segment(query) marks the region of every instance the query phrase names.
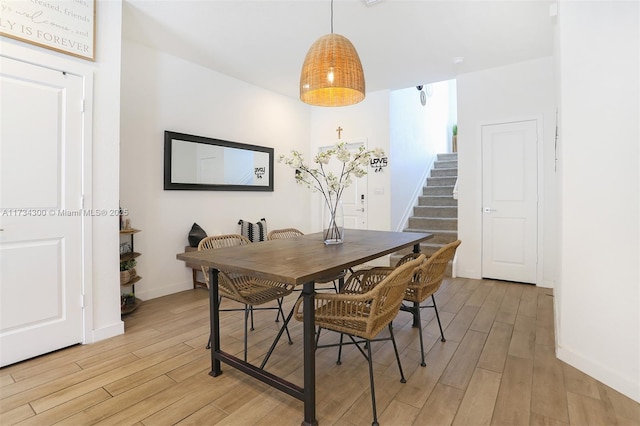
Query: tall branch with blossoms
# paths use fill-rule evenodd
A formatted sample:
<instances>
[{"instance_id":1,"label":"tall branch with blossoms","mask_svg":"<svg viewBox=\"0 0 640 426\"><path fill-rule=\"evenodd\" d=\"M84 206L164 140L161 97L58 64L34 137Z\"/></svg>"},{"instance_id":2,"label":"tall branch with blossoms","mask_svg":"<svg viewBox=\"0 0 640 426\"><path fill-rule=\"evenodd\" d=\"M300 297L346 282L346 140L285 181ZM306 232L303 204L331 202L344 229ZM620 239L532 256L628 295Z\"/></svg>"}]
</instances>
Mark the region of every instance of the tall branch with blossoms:
<instances>
[{"instance_id":1,"label":"tall branch with blossoms","mask_svg":"<svg viewBox=\"0 0 640 426\"><path fill-rule=\"evenodd\" d=\"M301 153L294 150L290 158L282 154L278 161L283 162L296 170L296 182L322 194L325 202L331 214L331 223L326 232L325 240L332 238L341 239L342 231L335 222L335 217L338 205L344 189L353 183L352 176L359 178L367 174L367 167L371 158L379 158L385 156L382 149L367 150L364 146L360 146L356 152L352 154L347 148L345 143L339 143L332 148L319 153L314 157L313 161L318 167L313 168L304 163L304 159ZM333 157L342 163L341 171L339 175L325 169Z\"/></svg>"}]
</instances>

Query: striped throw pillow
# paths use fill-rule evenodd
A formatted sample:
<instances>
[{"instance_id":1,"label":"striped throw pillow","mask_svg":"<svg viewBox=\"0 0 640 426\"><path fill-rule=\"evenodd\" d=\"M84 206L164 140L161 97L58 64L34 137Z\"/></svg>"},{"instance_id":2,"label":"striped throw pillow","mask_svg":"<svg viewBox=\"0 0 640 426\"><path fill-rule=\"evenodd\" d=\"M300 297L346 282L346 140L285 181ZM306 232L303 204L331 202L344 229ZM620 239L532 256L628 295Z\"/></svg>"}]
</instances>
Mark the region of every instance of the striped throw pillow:
<instances>
[{"instance_id":1,"label":"striped throw pillow","mask_svg":"<svg viewBox=\"0 0 640 426\"><path fill-rule=\"evenodd\" d=\"M265 218L262 218L259 222L255 223L255 224L241 219L238 223L241 228L241 234L247 238L252 242L266 241L267 231L267 227Z\"/></svg>"}]
</instances>

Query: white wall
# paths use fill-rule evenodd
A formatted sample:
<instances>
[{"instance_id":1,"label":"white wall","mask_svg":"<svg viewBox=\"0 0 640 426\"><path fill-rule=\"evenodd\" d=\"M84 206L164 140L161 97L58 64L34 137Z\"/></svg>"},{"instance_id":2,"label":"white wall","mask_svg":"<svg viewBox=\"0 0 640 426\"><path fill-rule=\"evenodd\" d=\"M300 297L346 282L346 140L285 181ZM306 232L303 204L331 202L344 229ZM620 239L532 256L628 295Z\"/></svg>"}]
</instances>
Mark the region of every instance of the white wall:
<instances>
[{"instance_id":1,"label":"white wall","mask_svg":"<svg viewBox=\"0 0 640 426\"><path fill-rule=\"evenodd\" d=\"M136 237L136 250L142 253L136 268L143 279L136 284L136 295L144 300L192 288L190 270L174 257L188 244L187 235L193 223L198 223L208 234L239 233L239 218L254 222L265 217L268 229L295 227L309 233L309 190L295 183L292 169L277 162L277 157L294 149L305 151L309 148L309 108L299 101L284 97L166 54L129 41L123 41L122 80L121 173L120 197L122 206L128 209L132 226L143 230ZM163 140L165 130L275 148L274 192L184 191L163 191Z\"/></svg>"},{"instance_id":2,"label":"white wall","mask_svg":"<svg viewBox=\"0 0 640 426\"><path fill-rule=\"evenodd\" d=\"M557 353L558 357L632 398L640 402L640 312L639 234L640 230L639 140L640 13L639 2L563 2L559 6L558 23L560 118L559 172L562 196L560 226L561 251L560 256L560 276L556 291Z\"/></svg>"},{"instance_id":3,"label":"white wall","mask_svg":"<svg viewBox=\"0 0 640 426\"><path fill-rule=\"evenodd\" d=\"M390 152L394 167L391 168L391 226L389 230L402 231L406 226L406 221L413 213L413 208L426 183L426 178L438 154L451 152L451 128L455 121L455 98L450 97L455 91L456 81L446 81L432 84L433 92L423 107L420 101L419 91L414 87L391 92L390 101Z\"/></svg>"},{"instance_id":4,"label":"white wall","mask_svg":"<svg viewBox=\"0 0 640 426\"><path fill-rule=\"evenodd\" d=\"M340 141L348 142L367 140L367 149L381 148L389 155L389 91L368 92L364 101L355 105L335 108L317 107L309 107L311 111L310 133L311 139L309 154L305 157L311 161L320 146L332 145ZM390 230L390 170L393 160L389 157L390 166L379 173L375 173L369 167L368 180L368 228L374 230ZM317 203L318 197L309 196L313 199L311 214L312 218L311 223L312 231L321 231L320 218L321 205ZM339 126L343 129L340 140L336 131Z\"/></svg>"},{"instance_id":5,"label":"white wall","mask_svg":"<svg viewBox=\"0 0 640 426\"><path fill-rule=\"evenodd\" d=\"M549 57L457 76L458 110L458 160L459 164L458 195L459 220L458 225L458 234L463 243L458 250L457 274L464 277L481 278L482 182L480 125L484 124L505 122L525 118L542 118L543 132L540 139L539 148L543 150L538 157L542 159L538 172L543 191L541 200L542 213L539 219L539 240L542 244L541 255L538 262L542 262L542 277L538 277L538 285L553 287L557 273L556 201L554 148L556 119L554 71L554 59Z\"/></svg>"},{"instance_id":6,"label":"white wall","mask_svg":"<svg viewBox=\"0 0 640 426\"><path fill-rule=\"evenodd\" d=\"M119 183L119 169L120 87L122 2L118 1L97 1L96 38L96 68L94 72L93 147L92 184L94 209L115 209L118 205ZM93 230L92 259L93 275L94 339L99 340L124 332L124 327L120 315L119 254L118 217L94 218Z\"/></svg>"},{"instance_id":7,"label":"white wall","mask_svg":"<svg viewBox=\"0 0 640 426\"><path fill-rule=\"evenodd\" d=\"M81 75L87 81L93 81L93 91L86 93L85 122L91 155L88 160L90 171L85 182L85 208L114 210L118 207L120 101L120 66L122 5L119 1L99 1L96 5L97 9L95 63L5 38L0 38L0 49L4 55L28 62ZM85 272L85 295L86 306L85 339L87 343L124 333L124 326L120 316L120 296L118 262L118 216L92 218L92 225L88 231L91 245L86 251L87 257L84 262Z\"/></svg>"}]
</instances>

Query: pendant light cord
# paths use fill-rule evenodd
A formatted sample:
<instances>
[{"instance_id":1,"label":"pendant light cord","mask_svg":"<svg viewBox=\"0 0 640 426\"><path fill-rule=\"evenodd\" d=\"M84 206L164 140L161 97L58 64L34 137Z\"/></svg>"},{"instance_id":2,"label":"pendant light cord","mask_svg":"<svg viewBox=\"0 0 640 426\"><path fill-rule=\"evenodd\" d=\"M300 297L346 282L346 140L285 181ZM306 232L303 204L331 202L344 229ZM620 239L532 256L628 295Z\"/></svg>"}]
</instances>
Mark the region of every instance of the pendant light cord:
<instances>
[{"instance_id":1,"label":"pendant light cord","mask_svg":"<svg viewBox=\"0 0 640 426\"><path fill-rule=\"evenodd\" d=\"M330 13L331 19L331 33L332 35L334 31L333 28L333 0L331 0L331 15Z\"/></svg>"}]
</instances>

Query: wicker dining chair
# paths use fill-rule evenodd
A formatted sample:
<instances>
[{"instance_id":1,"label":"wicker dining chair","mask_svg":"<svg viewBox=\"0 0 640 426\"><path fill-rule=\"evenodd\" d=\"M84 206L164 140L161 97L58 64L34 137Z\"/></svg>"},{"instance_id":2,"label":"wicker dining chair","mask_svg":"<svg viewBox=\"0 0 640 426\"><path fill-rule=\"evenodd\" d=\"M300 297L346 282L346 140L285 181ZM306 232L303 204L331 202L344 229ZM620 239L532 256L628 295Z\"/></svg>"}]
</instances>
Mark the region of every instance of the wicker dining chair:
<instances>
[{"instance_id":1,"label":"wicker dining chair","mask_svg":"<svg viewBox=\"0 0 640 426\"><path fill-rule=\"evenodd\" d=\"M253 310L276 310L284 317L282 309L282 299L293 291L293 285L234 273L219 271L218 276L218 289L220 298L225 297L245 305L243 309L220 309L220 311L235 311L240 310L244 311L244 360L247 361L247 329L248 317L251 316L251 330L254 330L253 317ZM252 243L246 237L236 234L226 234L228 235L209 236L200 241L198 247L199 251L211 250L228 247L238 246ZM202 271L204 275L207 288L210 287L208 269L203 266ZM256 307L273 301L277 302L277 307ZM292 341L289 332L285 324L285 328L290 345Z\"/></svg>"},{"instance_id":2,"label":"wicker dining chair","mask_svg":"<svg viewBox=\"0 0 640 426\"><path fill-rule=\"evenodd\" d=\"M285 228L281 229L278 229L270 231L267 236L267 240L281 239L292 238L304 235L304 233L295 228Z\"/></svg>"},{"instance_id":3,"label":"wicker dining chair","mask_svg":"<svg viewBox=\"0 0 640 426\"><path fill-rule=\"evenodd\" d=\"M443 331L434 295L440 287L444 278L448 264L452 260L461 241L457 240L444 246L428 257L415 271L413 278L409 284L405 293L404 301L410 304L403 303L399 310L413 314L413 327L421 328L419 334L421 354L421 366L426 366L425 359L420 310L426 308L434 308L441 336L441 341L446 342ZM403 257L397 262L396 268L416 258L420 254L412 253ZM432 304L426 305L419 305L424 301L431 296Z\"/></svg>"},{"instance_id":4,"label":"wicker dining chair","mask_svg":"<svg viewBox=\"0 0 640 426\"><path fill-rule=\"evenodd\" d=\"M398 268L372 268L359 275L357 280L352 274L339 294L331 294L323 293L315 295L315 324L318 328L316 343L319 339L321 330L326 329L341 333L339 344L316 345L316 348L339 346L337 364L341 363L342 344L354 344L368 362L373 416L373 426L378 425L371 344L373 342L391 340L400 374L402 383L406 382L403 372L393 331L392 322L399 310L408 284L413 275L415 268L423 262L426 256L422 255L416 259L406 262ZM298 299L295 306L295 318L299 321L303 321L302 300ZM377 338L378 335L386 326L389 330L389 337ZM343 337L346 334L352 342L343 343ZM367 353L360 345L364 343Z\"/></svg>"},{"instance_id":5,"label":"wicker dining chair","mask_svg":"<svg viewBox=\"0 0 640 426\"><path fill-rule=\"evenodd\" d=\"M299 230L295 228L284 228L270 231L267 236L267 240L271 240L292 238L304 235L304 233ZM338 274L333 276L318 280L316 280L316 284L326 284L331 283L336 294L339 290L339 285L335 283L341 281L339 280L344 280L347 271L343 271ZM316 290L326 290L326 288L316 288Z\"/></svg>"}]
</instances>

